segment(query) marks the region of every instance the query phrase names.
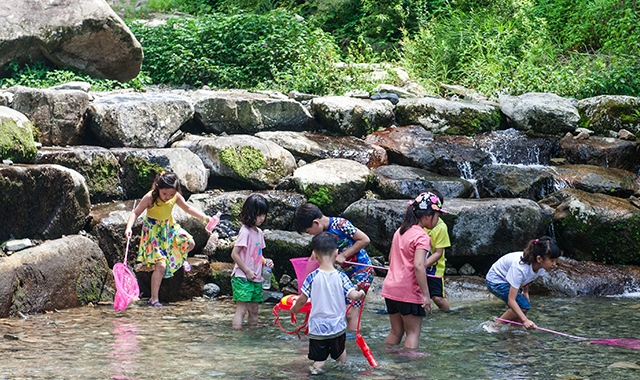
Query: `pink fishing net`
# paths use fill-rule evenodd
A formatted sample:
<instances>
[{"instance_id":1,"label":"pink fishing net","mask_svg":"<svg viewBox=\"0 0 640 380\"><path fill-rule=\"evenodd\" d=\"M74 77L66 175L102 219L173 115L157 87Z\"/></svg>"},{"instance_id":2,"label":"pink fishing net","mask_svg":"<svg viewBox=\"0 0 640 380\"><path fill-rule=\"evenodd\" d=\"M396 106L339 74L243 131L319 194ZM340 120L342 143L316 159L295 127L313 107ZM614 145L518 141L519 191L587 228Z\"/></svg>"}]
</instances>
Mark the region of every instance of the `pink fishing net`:
<instances>
[{"instance_id":1,"label":"pink fishing net","mask_svg":"<svg viewBox=\"0 0 640 380\"><path fill-rule=\"evenodd\" d=\"M621 338L617 339L608 339L592 341L589 343L596 344L602 344L616 346L621 346L636 349L640 349L640 339L626 338Z\"/></svg>"},{"instance_id":2,"label":"pink fishing net","mask_svg":"<svg viewBox=\"0 0 640 380\"><path fill-rule=\"evenodd\" d=\"M140 296L140 291L136 277L124 263L116 263L113 268L113 273L117 291L114 298L114 310L119 311L126 309L129 303Z\"/></svg>"},{"instance_id":3,"label":"pink fishing net","mask_svg":"<svg viewBox=\"0 0 640 380\"><path fill-rule=\"evenodd\" d=\"M298 294L302 293L301 292L301 288L308 274L320 267L317 261L309 261L309 257L301 257L299 258L294 258L290 259L295 271L298 282Z\"/></svg>"}]
</instances>

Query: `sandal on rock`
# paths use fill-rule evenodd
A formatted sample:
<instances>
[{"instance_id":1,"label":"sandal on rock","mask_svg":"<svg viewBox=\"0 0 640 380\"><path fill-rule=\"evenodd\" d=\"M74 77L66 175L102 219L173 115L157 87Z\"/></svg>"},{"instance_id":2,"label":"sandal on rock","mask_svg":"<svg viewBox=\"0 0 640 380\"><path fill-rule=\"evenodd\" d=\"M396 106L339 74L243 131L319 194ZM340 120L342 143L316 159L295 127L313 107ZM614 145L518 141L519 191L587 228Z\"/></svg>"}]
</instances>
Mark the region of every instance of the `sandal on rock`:
<instances>
[{"instance_id":1,"label":"sandal on rock","mask_svg":"<svg viewBox=\"0 0 640 380\"><path fill-rule=\"evenodd\" d=\"M148 303L150 306L157 307L162 307L165 306L158 301L154 302L148 301Z\"/></svg>"},{"instance_id":2,"label":"sandal on rock","mask_svg":"<svg viewBox=\"0 0 640 380\"><path fill-rule=\"evenodd\" d=\"M191 267L190 263L186 260L184 260L183 263L183 268L185 272L187 272L191 271Z\"/></svg>"}]
</instances>

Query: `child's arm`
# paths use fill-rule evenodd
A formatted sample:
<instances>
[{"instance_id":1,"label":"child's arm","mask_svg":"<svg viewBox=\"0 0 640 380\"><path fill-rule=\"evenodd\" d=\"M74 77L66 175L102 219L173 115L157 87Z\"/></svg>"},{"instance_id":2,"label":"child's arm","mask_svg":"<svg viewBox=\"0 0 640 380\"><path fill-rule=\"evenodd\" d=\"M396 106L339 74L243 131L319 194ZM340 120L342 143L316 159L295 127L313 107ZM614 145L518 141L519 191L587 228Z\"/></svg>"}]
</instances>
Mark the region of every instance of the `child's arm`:
<instances>
[{"instance_id":1,"label":"child's arm","mask_svg":"<svg viewBox=\"0 0 640 380\"><path fill-rule=\"evenodd\" d=\"M349 299L356 300L356 301L359 300L364 299L366 294L365 294L364 290L357 290L354 288L347 295Z\"/></svg>"},{"instance_id":2,"label":"child's arm","mask_svg":"<svg viewBox=\"0 0 640 380\"><path fill-rule=\"evenodd\" d=\"M150 206L153 198L152 197L151 192L144 195L140 202L136 207L131 213L128 220L125 230L125 235L127 239L131 238L132 234L132 228L135 222L142 212Z\"/></svg>"},{"instance_id":3,"label":"child's arm","mask_svg":"<svg viewBox=\"0 0 640 380\"><path fill-rule=\"evenodd\" d=\"M414 257L414 272L419 286L422 291L423 295L423 307L426 311L428 309L431 314L432 312L431 297L430 297L425 268L425 259L428 252L424 249L416 249Z\"/></svg>"},{"instance_id":4,"label":"child's arm","mask_svg":"<svg viewBox=\"0 0 640 380\"><path fill-rule=\"evenodd\" d=\"M253 281L257 276L255 272L248 267L240 257L240 254L244 246L234 246L233 251L232 249L231 257L233 260L244 273L249 281Z\"/></svg>"},{"instance_id":5,"label":"child's arm","mask_svg":"<svg viewBox=\"0 0 640 380\"><path fill-rule=\"evenodd\" d=\"M176 193L176 205L177 205L181 208L187 213L197 218L206 224L207 222L207 218L208 218L203 212L187 203L186 202L183 197L180 193Z\"/></svg>"},{"instance_id":6,"label":"child's arm","mask_svg":"<svg viewBox=\"0 0 640 380\"><path fill-rule=\"evenodd\" d=\"M367 235L363 232L359 229L351 236L355 241L353 245L347 249L337 255L336 259L336 263L341 264L355 254L365 247L369 244L370 240Z\"/></svg>"},{"instance_id":7,"label":"child's arm","mask_svg":"<svg viewBox=\"0 0 640 380\"><path fill-rule=\"evenodd\" d=\"M508 305L513 312L519 317L523 324L525 328L529 330L536 329L537 327L534 322L528 319L525 314L517 303L516 298L518 294L518 289L511 286L508 297Z\"/></svg>"},{"instance_id":8,"label":"child's arm","mask_svg":"<svg viewBox=\"0 0 640 380\"><path fill-rule=\"evenodd\" d=\"M290 308L291 313L296 313L307 303L308 297L303 293L297 297L295 304Z\"/></svg>"},{"instance_id":9,"label":"child's arm","mask_svg":"<svg viewBox=\"0 0 640 380\"><path fill-rule=\"evenodd\" d=\"M444 248L435 248L434 253L429 256L426 260L426 267L428 268L434 265L441 258L444 251Z\"/></svg>"},{"instance_id":10,"label":"child's arm","mask_svg":"<svg viewBox=\"0 0 640 380\"><path fill-rule=\"evenodd\" d=\"M530 301L529 294L529 284L528 284L522 287L522 295L529 301Z\"/></svg>"}]
</instances>

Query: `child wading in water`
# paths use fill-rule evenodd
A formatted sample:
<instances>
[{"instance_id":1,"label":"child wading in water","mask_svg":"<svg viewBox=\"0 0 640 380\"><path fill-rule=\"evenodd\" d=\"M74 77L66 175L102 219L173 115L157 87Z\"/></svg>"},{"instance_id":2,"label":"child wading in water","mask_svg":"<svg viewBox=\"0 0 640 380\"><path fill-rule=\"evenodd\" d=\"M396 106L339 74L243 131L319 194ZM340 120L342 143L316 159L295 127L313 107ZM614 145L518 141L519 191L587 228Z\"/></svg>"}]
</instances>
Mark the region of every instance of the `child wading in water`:
<instances>
[{"instance_id":1,"label":"child wading in water","mask_svg":"<svg viewBox=\"0 0 640 380\"><path fill-rule=\"evenodd\" d=\"M370 240L366 234L357 228L350 222L343 218L325 216L317 206L311 203L306 203L296 209L294 216L294 225L298 233L306 232L311 235L318 235L323 232L330 232L337 236L337 245L339 252L336 258L336 262L357 288L367 292L374 278L374 272L370 258L364 248L368 245ZM362 302L357 300L350 309L347 315L348 332L347 338L356 339L357 322ZM349 264L344 261L356 262L362 265ZM310 260L315 261L316 259L312 253Z\"/></svg>"},{"instance_id":2,"label":"child wading in water","mask_svg":"<svg viewBox=\"0 0 640 380\"><path fill-rule=\"evenodd\" d=\"M431 252L427 257L426 261L427 271L427 281L431 298L440 310L446 311L450 310L450 306L444 295L445 247L446 248L451 246L447 226L440 217L440 213L449 213L441 208L444 200L441 194L435 190L430 190L423 194L431 200L432 208L435 212L427 217L424 228L431 238Z\"/></svg>"},{"instance_id":3,"label":"child wading in water","mask_svg":"<svg viewBox=\"0 0 640 380\"><path fill-rule=\"evenodd\" d=\"M429 193L421 193L415 200L411 201L405 213L404 220L400 228L394 233L389 257L390 261L389 270L384 282L381 294L384 298L390 319L391 329L386 339L385 344L395 345L399 344L406 332L406 337L404 345L405 349L414 349L418 347L422 322L422 318L426 315L425 309L432 310L431 300L425 268L426 257L431 245L431 240L428 234L424 229L430 221L430 217L443 210L437 206L438 198Z\"/></svg>"},{"instance_id":4,"label":"child wading in water","mask_svg":"<svg viewBox=\"0 0 640 380\"><path fill-rule=\"evenodd\" d=\"M144 195L140 202L130 215L125 231L125 236L129 239L132 234L132 228L137 218L146 209L147 214L143 224L140 245L137 260L145 263L149 266L155 264L155 268L151 278L151 296L148 303L153 306L159 307L163 306L159 301L159 289L163 278L172 277L175 272L183 266L186 272L191 269L187 259L188 252L194 248L195 243L191 235L181 228L172 217L172 212L174 205L178 205L187 213L201 220L206 224L209 218L199 210L187 204L181 194L179 177L175 174L162 172L156 176L151 191Z\"/></svg>"},{"instance_id":5,"label":"child wading in water","mask_svg":"<svg viewBox=\"0 0 640 380\"><path fill-rule=\"evenodd\" d=\"M345 299L362 300L366 293L362 290L356 290L347 275L342 272L336 270L333 266L338 254L336 235L328 232L323 232L312 238L313 252L319 264L319 268L307 276L301 289L302 294L298 298L290 311L295 314L310 298L312 305L308 322L309 330L309 350L308 359L315 361L310 368L311 374L318 374L323 372L322 368L326 362L328 356L341 363L345 363L347 354L345 349L347 324L345 320L346 306Z\"/></svg>"},{"instance_id":6,"label":"child wading in water","mask_svg":"<svg viewBox=\"0 0 640 380\"><path fill-rule=\"evenodd\" d=\"M248 312L248 325L258 325L258 304L263 301L263 294L262 285L263 279L262 274L263 264L273 268L273 260L263 258L262 250L265 246L262 230L257 227L264 223L269 209L266 199L261 195L252 193L244 203L239 218L243 225L240 229L231 256L235 263L231 279L234 301L236 301L236 311L232 320L232 327L236 329L242 328L244 317Z\"/></svg>"},{"instance_id":7,"label":"child wading in water","mask_svg":"<svg viewBox=\"0 0 640 380\"><path fill-rule=\"evenodd\" d=\"M555 267L557 259L560 255L560 250L550 237L545 236L538 239L532 240L527 244L525 250L506 254L493 264L486 277L486 285L489 291L507 304L510 308L499 318L523 323L524 327L529 330L538 328L534 322L528 319L526 315L530 308L530 303L528 291L528 284L536 278ZM483 324L483 328L490 332L498 332L506 322L498 321L488 321Z\"/></svg>"}]
</instances>

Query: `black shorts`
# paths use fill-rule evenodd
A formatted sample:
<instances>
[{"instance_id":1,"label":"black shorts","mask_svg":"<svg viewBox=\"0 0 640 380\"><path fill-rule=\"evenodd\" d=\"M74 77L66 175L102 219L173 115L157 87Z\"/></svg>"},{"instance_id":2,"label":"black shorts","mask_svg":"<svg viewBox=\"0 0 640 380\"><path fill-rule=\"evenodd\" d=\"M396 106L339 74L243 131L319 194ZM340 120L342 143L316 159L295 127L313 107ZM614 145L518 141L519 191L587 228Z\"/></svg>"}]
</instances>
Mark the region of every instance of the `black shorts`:
<instances>
[{"instance_id":1,"label":"black shorts","mask_svg":"<svg viewBox=\"0 0 640 380\"><path fill-rule=\"evenodd\" d=\"M421 304L416 304L393 300L385 298L386 307L387 307L388 314L394 314L399 313L404 316L409 315L419 316L423 317L426 316L426 312Z\"/></svg>"},{"instance_id":2,"label":"black shorts","mask_svg":"<svg viewBox=\"0 0 640 380\"><path fill-rule=\"evenodd\" d=\"M338 337L326 339L319 339L309 338L309 350L308 359L315 361L325 361L330 354L332 359L337 360L341 356L345 349L346 334L344 333Z\"/></svg>"},{"instance_id":3,"label":"black shorts","mask_svg":"<svg viewBox=\"0 0 640 380\"><path fill-rule=\"evenodd\" d=\"M436 297L440 297L444 298L444 279L445 278L441 277L440 278L436 277L427 276L427 282L429 289L430 296L431 298Z\"/></svg>"}]
</instances>

